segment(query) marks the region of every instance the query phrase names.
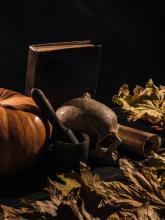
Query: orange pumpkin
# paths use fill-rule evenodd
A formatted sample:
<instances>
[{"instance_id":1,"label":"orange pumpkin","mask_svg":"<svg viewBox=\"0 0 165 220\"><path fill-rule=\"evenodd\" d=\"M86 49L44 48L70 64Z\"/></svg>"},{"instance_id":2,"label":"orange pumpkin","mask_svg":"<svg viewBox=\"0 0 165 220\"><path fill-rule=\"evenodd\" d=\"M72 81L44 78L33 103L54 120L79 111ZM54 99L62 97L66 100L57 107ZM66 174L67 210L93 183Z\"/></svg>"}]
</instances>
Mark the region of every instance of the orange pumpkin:
<instances>
[{"instance_id":1,"label":"orange pumpkin","mask_svg":"<svg viewBox=\"0 0 165 220\"><path fill-rule=\"evenodd\" d=\"M51 128L47 121L43 120L39 113L39 111L31 97L25 96L17 92L1 88L0 89L0 175L5 175L14 172L19 171L31 165L39 154L42 152L51 132Z\"/></svg>"}]
</instances>

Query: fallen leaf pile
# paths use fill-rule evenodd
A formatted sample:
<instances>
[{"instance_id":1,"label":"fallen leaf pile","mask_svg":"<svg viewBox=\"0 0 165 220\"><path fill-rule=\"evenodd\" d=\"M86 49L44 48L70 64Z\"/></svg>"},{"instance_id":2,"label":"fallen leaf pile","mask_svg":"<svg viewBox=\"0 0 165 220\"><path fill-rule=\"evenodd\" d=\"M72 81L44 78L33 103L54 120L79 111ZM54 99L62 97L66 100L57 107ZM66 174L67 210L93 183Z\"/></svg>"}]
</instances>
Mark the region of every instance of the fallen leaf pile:
<instances>
[{"instance_id":1,"label":"fallen leaf pile","mask_svg":"<svg viewBox=\"0 0 165 220\"><path fill-rule=\"evenodd\" d=\"M138 85L135 87L132 95L127 84L123 84L119 90L118 95L113 96L113 102L118 104L127 114L128 112L128 119L134 121L141 119L149 122L152 123L156 130L165 130L165 87L163 86L158 87L154 85L153 81L150 79L147 83L145 88L142 87Z\"/></svg>"},{"instance_id":2,"label":"fallen leaf pile","mask_svg":"<svg viewBox=\"0 0 165 220\"><path fill-rule=\"evenodd\" d=\"M1 201L0 210L0 219L39 219L63 219L61 220L69 219L92 220L90 219L102 220L107 219L111 220L128 219L137 220L144 219L157 220L162 219L165 215L165 154L160 155L153 153L146 161L140 162L131 162L126 159L120 159L120 174L123 178L115 178L115 170L112 175L113 176L112 180L104 181L98 174L94 174L87 165L81 163L80 174L74 173L74 172L58 175L62 182L55 181L48 177L48 183L46 187L43 191L24 198L18 199L8 204L6 200Z\"/></svg>"},{"instance_id":3,"label":"fallen leaf pile","mask_svg":"<svg viewBox=\"0 0 165 220\"><path fill-rule=\"evenodd\" d=\"M84 163L80 163L80 173L70 172L71 173L55 174L47 177L47 184L39 191L20 198L0 198L0 220L14 219L23 220L27 219L34 220L56 219L69 220L130 220L161 220L165 219L165 154L162 150L160 154L152 152L148 157L140 162L135 161L124 158L119 158L119 167L101 167L91 171L89 167ZM125 83L120 89L118 95L113 97L113 101L122 107L125 112L128 113L129 119L135 121L139 119L151 122L156 129L165 131L165 88L161 86L159 88L155 86L152 80L149 80L145 88L138 86L133 90L133 95L131 95L128 87Z\"/></svg>"}]
</instances>

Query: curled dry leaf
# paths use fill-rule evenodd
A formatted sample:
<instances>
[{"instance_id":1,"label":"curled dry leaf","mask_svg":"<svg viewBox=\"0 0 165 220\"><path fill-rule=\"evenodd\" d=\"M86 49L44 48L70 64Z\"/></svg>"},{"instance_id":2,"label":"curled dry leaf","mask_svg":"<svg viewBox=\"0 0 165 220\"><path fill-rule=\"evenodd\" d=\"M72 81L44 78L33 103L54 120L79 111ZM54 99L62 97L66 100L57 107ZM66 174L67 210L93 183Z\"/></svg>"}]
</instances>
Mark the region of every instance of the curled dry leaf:
<instances>
[{"instance_id":1,"label":"curled dry leaf","mask_svg":"<svg viewBox=\"0 0 165 220\"><path fill-rule=\"evenodd\" d=\"M150 219L151 220L160 220L160 218L157 213L151 206L147 205L143 205L137 209L136 212L137 219L141 219L146 220Z\"/></svg>"},{"instance_id":2,"label":"curled dry leaf","mask_svg":"<svg viewBox=\"0 0 165 220\"><path fill-rule=\"evenodd\" d=\"M67 196L71 190L75 188L79 188L81 185L79 181L80 181L77 174L76 173L72 173L68 174L70 173L66 174L68 173L59 175L59 178L65 183L61 184L63 183L59 183L52 181L54 185L55 188L56 186L58 190L61 191L63 196Z\"/></svg>"},{"instance_id":3,"label":"curled dry leaf","mask_svg":"<svg viewBox=\"0 0 165 220\"><path fill-rule=\"evenodd\" d=\"M125 177L126 175L128 179L131 184L132 187L133 185L133 190L140 194L140 198L138 198L142 203L143 204L148 202L149 201L152 206L157 209L164 209L165 207L165 198L163 194L162 193L160 183L158 178L156 172L155 168L143 167L139 170L134 167L133 164L129 163L127 160L123 160L123 158L120 163L121 163L121 169L123 170Z\"/></svg>"},{"instance_id":4,"label":"curled dry leaf","mask_svg":"<svg viewBox=\"0 0 165 220\"><path fill-rule=\"evenodd\" d=\"M83 199L80 197L79 192L78 190L73 189L69 194L63 201L63 204L69 208L72 212L74 214L72 214L74 218L74 219L87 220L91 220L95 219L86 209Z\"/></svg>"},{"instance_id":5,"label":"curled dry leaf","mask_svg":"<svg viewBox=\"0 0 165 220\"><path fill-rule=\"evenodd\" d=\"M49 216L54 217L58 214L56 213L57 211L57 207L54 203L53 201L55 201L53 200L51 201L36 201L35 203L31 204L31 209L35 210L34 211L46 216L48 215Z\"/></svg>"},{"instance_id":6,"label":"curled dry leaf","mask_svg":"<svg viewBox=\"0 0 165 220\"><path fill-rule=\"evenodd\" d=\"M24 198L24 202L17 203L17 206L9 205L9 206L2 204L0 207L0 215L1 219L59 219L74 219L87 220L94 219L101 220L108 219L112 220L117 219L134 219L132 220L147 219L156 220L163 219L165 211L165 173L161 173L158 178L157 171L153 166L149 167L130 162L126 159L120 159L120 175L124 177L119 179L117 178L106 182L101 180L101 178L97 175L93 174L89 167L81 162L80 168L81 166L80 174L71 173L59 175L59 178L63 180L63 184L52 179L48 179L48 185L44 192L35 198L35 196ZM153 154L153 158L158 158L158 155ZM161 163L161 167L165 166Z\"/></svg>"},{"instance_id":7,"label":"curled dry leaf","mask_svg":"<svg viewBox=\"0 0 165 220\"><path fill-rule=\"evenodd\" d=\"M28 209L24 208L22 209L18 209L11 207L3 205L0 205L0 219L5 219L3 220L10 219L12 220L17 219L21 219L21 220L25 218L21 217L19 216L23 213L21 212L27 212Z\"/></svg>"},{"instance_id":8,"label":"curled dry leaf","mask_svg":"<svg viewBox=\"0 0 165 220\"><path fill-rule=\"evenodd\" d=\"M108 182L114 180L119 180L124 179L124 175L123 177L121 169L117 167L112 167L108 166L106 167L99 167L94 170L93 169L93 174L97 174L99 175L101 180L104 181Z\"/></svg>"},{"instance_id":9,"label":"curled dry leaf","mask_svg":"<svg viewBox=\"0 0 165 220\"><path fill-rule=\"evenodd\" d=\"M145 88L141 88L143 87L137 85L133 91L133 94L131 94L129 88L127 84L122 85L120 89L119 90L118 95L113 96L113 102L117 104L127 113L128 113L128 119L134 121L138 120L139 119L147 121L153 124L154 128L158 130L165 130L165 88L162 86L158 87L154 85L153 81L150 79L147 83Z\"/></svg>"},{"instance_id":10,"label":"curled dry leaf","mask_svg":"<svg viewBox=\"0 0 165 220\"><path fill-rule=\"evenodd\" d=\"M139 170L131 163L125 159L120 159L120 167L123 171L123 175L127 178L127 182L123 181L112 181L108 182L100 181L97 176L92 176L92 174L88 167L84 168L81 174L83 183L88 189L86 196L90 195L99 198L98 208L102 208L106 206L110 206L114 208L114 207L122 209L135 208L140 207L140 206L149 202L152 208L159 210L164 210L165 206L165 198L162 192L161 186L158 178L156 174L155 168L143 167ZM85 196L85 194L82 195Z\"/></svg>"},{"instance_id":11,"label":"curled dry leaf","mask_svg":"<svg viewBox=\"0 0 165 220\"><path fill-rule=\"evenodd\" d=\"M150 155L152 155L147 159L145 164L150 167L154 167L157 171L161 171L159 170L165 171L165 154L160 155L156 153L152 152L151 153Z\"/></svg>"},{"instance_id":12,"label":"curled dry leaf","mask_svg":"<svg viewBox=\"0 0 165 220\"><path fill-rule=\"evenodd\" d=\"M117 213L114 213L108 217L108 220L160 220L160 218L156 211L150 206L146 205L143 205L139 207L138 208L133 210L133 213L130 209L130 212L129 210L125 211L121 211Z\"/></svg>"}]
</instances>

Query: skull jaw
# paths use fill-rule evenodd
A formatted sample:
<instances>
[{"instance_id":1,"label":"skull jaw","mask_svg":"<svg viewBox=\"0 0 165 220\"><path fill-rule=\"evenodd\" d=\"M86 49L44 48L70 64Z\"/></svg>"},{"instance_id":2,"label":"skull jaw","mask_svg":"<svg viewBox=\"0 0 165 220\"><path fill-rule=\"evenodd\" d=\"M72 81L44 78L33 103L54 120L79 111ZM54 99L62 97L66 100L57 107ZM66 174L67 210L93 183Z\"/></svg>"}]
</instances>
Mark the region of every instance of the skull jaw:
<instances>
[{"instance_id":1,"label":"skull jaw","mask_svg":"<svg viewBox=\"0 0 165 220\"><path fill-rule=\"evenodd\" d=\"M90 152L90 155L96 159L101 160L104 165L117 165L119 160L119 155L117 150L118 146L122 143L121 139L118 137L116 133L112 132L100 140L96 143L96 148Z\"/></svg>"}]
</instances>

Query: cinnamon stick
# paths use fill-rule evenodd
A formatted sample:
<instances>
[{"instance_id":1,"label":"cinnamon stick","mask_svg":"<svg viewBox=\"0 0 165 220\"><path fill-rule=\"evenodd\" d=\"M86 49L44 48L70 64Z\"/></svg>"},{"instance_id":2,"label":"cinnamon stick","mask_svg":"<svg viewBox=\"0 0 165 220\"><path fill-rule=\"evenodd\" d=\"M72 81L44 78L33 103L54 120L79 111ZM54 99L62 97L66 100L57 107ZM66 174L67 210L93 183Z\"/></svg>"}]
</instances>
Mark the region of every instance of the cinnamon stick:
<instances>
[{"instance_id":1,"label":"cinnamon stick","mask_svg":"<svg viewBox=\"0 0 165 220\"><path fill-rule=\"evenodd\" d=\"M118 134L121 139L122 139L123 143L123 149L124 149L136 154L146 156L152 151L157 151L161 145L161 140L159 136L158 135L147 132L137 129L121 125L119 125L119 132Z\"/></svg>"}]
</instances>

